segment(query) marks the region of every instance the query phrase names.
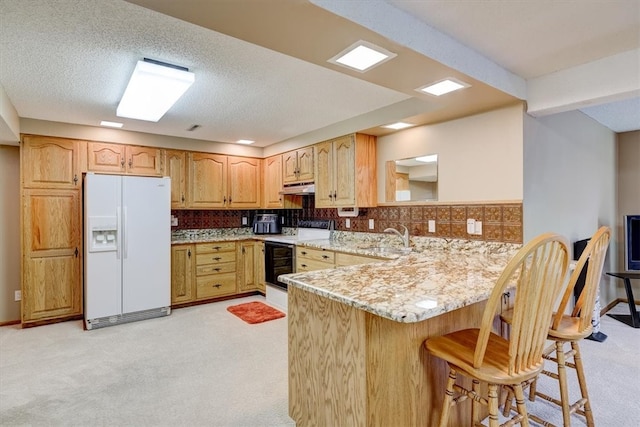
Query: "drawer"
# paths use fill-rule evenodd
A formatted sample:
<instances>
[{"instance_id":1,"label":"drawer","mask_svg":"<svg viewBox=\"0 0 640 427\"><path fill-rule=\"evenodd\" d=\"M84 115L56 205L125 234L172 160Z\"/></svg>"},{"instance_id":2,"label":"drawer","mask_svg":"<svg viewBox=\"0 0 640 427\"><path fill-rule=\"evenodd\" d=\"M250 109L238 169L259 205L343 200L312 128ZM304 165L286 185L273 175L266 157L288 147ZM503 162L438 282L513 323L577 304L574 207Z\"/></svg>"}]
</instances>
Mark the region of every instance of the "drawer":
<instances>
[{"instance_id":1,"label":"drawer","mask_svg":"<svg viewBox=\"0 0 640 427\"><path fill-rule=\"evenodd\" d=\"M235 251L231 252L210 253L200 254L196 254L196 266L211 264L219 264L232 262L236 262L236 252Z\"/></svg>"},{"instance_id":2,"label":"drawer","mask_svg":"<svg viewBox=\"0 0 640 427\"><path fill-rule=\"evenodd\" d=\"M236 242L214 242L212 243L202 243L196 244L196 254L213 253L222 252L235 251L236 247Z\"/></svg>"},{"instance_id":3,"label":"drawer","mask_svg":"<svg viewBox=\"0 0 640 427\"><path fill-rule=\"evenodd\" d=\"M229 262L231 263L212 264L204 265L200 265L196 267L196 275L201 276L214 274L231 273L236 273L236 262Z\"/></svg>"},{"instance_id":4,"label":"drawer","mask_svg":"<svg viewBox=\"0 0 640 427\"><path fill-rule=\"evenodd\" d=\"M197 277L196 282L197 286L196 291L196 298L199 299L232 294L236 293L236 273L226 273L220 274Z\"/></svg>"},{"instance_id":5,"label":"drawer","mask_svg":"<svg viewBox=\"0 0 640 427\"><path fill-rule=\"evenodd\" d=\"M303 258L307 260L311 260L327 262L327 263L334 264L335 260L335 253L332 251L328 251L323 249L319 249L304 247L296 247L296 258Z\"/></svg>"},{"instance_id":6,"label":"drawer","mask_svg":"<svg viewBox=\"0 0 640 427\"><path fill-rule=\"evenodd\" d=\"M317 270L328 269L334 268L334 264L323 261L312 260L310 259L298 258L296 261L296 273L301 272L313 271Z\"/></svg>"}]
</instances>

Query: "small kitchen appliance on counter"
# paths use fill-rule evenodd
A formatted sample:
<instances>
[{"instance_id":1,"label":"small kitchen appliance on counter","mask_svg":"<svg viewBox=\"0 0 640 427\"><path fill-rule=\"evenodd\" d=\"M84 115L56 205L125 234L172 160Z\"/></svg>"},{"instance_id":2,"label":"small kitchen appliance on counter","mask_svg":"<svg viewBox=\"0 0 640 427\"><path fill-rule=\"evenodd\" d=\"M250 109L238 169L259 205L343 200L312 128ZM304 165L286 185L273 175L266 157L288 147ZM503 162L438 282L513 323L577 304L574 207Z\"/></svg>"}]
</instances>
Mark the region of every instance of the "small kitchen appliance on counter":
<instances>
[{"instance_id":1,"label":"small kitchen appliance on counter","mask_svg":"<svg viewBox=\"0 0 640 427\"><path fill-rule=\"evenodd\" d=\"M281 234L281 220L280 215L276 214L257 214L254 219L253 224L253 233L261 235L268 234Z\"/></svg>"}]
</instances>

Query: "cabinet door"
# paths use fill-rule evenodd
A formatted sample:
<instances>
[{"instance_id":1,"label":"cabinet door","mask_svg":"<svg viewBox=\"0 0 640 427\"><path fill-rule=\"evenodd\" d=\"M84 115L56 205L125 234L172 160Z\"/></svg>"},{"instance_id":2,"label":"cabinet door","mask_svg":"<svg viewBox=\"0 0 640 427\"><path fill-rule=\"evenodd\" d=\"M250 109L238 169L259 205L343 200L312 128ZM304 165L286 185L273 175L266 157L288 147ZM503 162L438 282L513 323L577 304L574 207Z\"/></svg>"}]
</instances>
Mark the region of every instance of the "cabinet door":
<instances>
[{"instance_id":1,"label":"cabinet door","mask_svg":"<svg viewBox=\"0 0 640 427\"><path fill-rule=\"evenodd\" d=\"M283 176L282 180L284 184L287 184L297 182L298 178L298 168L297 151L285 152L282 156L283 170Z\"/></svg>"},{"instance_id":2,"label":"cabinet door","mask_svg":"<svg viewBox=\"0 0 640 427\"><path fill-rule=\"evenodd\" d=\"M331 140L314 145L315 173L315 204L316 208L333 207L333 169L334 165L332 145Z\"/></svg>"},{"instance_id":3,"label":"cabinet door","mask_svg":"<svg viewBox=\"0 0 640 427\"><path fill-rule=\"evenodd\" d=\"M82 296L81 275L82 255L80 193L78 190L28 190L23 190L23 235L22 304L22 319L23 323L69 317L82 314Z\"/></svg>"},{"instance_id":4,"label":"cabinet door","mask_svg":"<svg viewBox=\"0 0 640 427\"><path fill-rule=\"evenodd\" d=\"M352 134L344 137L334 140L333 145L335 159L334 168L334 186L333 203L335 207L355 206L355 142Z\"/></svg>"},{"instance_id":5,"label":"cabinet door","mask_svg":"<svg viewBox=\"0 0 640 427\"><path fill-rule=\"evenodd\" d=\"M176 246L172 246L171 259L171 303L174 304L188 302L194 300L195 296L193 285L193 263L194 253L192 245L180 245Z\"/></svg>"},{"instance_id":6,"label":"cabinet door","mask_svg":"<svg viewBox=\"0 0 640 427\"><path fill-rule=\"evenodd\" d=\"M171 177L171 209L186 208L186 153L181 151L167 150L165 163L167 176Z\"/></svg>"},{"instance_id":7,"label":"cabinet door","mask_svg":"<svg viewBox=\"0 0 640 427\"><path fill-rule=\"evenodd\" d=\"M149 176L162 176L161 150L159 149L149 147L127 146L126 149L126 153L127 173L131 174Z\"/></svg>"},{"instance_id":8,"label":"cabinet door","mask_svg":"<svg viewBox=\"0 0 640 427\"><path fill-rule=\"evenodd\" d=\"M224 208L227 201L227 157L223 155L219 155L203 153L189 153L188 168L189 173L188 184L188 206L194 208Z\"/></svg>"},{"instance_id":9,"label":"cabinet door","mask_svg":"<svg viewBox=\"0 0 640 427\"><path fill-rule=\"evenodd\" d=\"M245 292L255 290L257 289L256 273L255 264L256 256L254 246L254 242L250 241L238 243L239 275L239 292Z\"/></svg>"},{"instance_id":10,"label":"cabinet door","mask_svg":"<svg viewBox=\"0 0 640 427\"><path fill-rule=\"evenodd\" d=\"M229 193L227 206L234 209L253 208L260 208L262 181L262 159L228 156L228 167L229 171L228 180Z\"/></svg>"},{"instance_id":11,"label":"cabinet door","mask_svg":"<svg viewBox=\"0 0 640 427\"><path fill-rule=\"evenodd\" d=\"M265 174L264 183L264 208L281 208L284 206L283 201L283 196L279 194L283 187L282 179L283 181L282 155L278 155L267 158L264 162L265 166L264 176Z\"/></svg>"},{"instance_id":12,"label":"cabinet door","mask_svg":"<svg viewBox=\"0 0 640 427\"><path fill-rule=\"evenodd\" d=\"M298 150L297 149L298 180L302 182L310 182L314 181L314 155L313 146L311 146Z\"/></svg>"},{"instance_id":13,"label":"cabinet door","mask_svg":"<svg viewBox=\"0 0 640 427\"><path fill-rule=\"evenodd\" d=\"M21 148L21 167L23 187L30 188L75 189L80 188L79 163L79 146L78 141L59 138L42 137L29 135L23 137L23 144Z\"/></svg>"},{"instance_id":14,"label":"cabinet door","mask_svg":"<svg viewBox=\"0 0 640 427\"><path fill-rule=\"evenodd\" d=\"M257 288L260 291L264 294L266 291L265 259L265 255L264 242L255 242L254 248L255 264L255 277Z\"/></svg>"},{"instance_id":15,"label":"cabinet door","mask_svg":"<svg viewBox=\"0 0 640 427\"><path fill-rule=\"evenodd\" d=\"M126 153L125 155L126 146L118 144L114 144L94 142L87 142L87 166L89 171L120 173L126 173Z\"/></svg>"}]
</instances>

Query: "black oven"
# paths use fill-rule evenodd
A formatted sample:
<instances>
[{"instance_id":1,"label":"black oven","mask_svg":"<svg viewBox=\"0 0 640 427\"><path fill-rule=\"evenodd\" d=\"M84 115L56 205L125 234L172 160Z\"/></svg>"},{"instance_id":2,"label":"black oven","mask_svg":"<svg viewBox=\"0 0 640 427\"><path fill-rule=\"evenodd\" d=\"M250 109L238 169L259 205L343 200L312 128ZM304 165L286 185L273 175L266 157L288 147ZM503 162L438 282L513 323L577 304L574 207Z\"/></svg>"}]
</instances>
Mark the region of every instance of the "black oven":
<instances>
[{"instance_id":1,"label":"black oven","mask_svg":"<svg viewBox=\"0 0 640 427\"><path fill-rule=\"evenodd\" d=\"M294 258L295 254L295 248L293 244L279 243L275 242L265 241L265 277L267 283L281 288L287 290L287 285L277 280L278 275L293 273L295 270L295 262Z\"/></svg>"}]
</instances>

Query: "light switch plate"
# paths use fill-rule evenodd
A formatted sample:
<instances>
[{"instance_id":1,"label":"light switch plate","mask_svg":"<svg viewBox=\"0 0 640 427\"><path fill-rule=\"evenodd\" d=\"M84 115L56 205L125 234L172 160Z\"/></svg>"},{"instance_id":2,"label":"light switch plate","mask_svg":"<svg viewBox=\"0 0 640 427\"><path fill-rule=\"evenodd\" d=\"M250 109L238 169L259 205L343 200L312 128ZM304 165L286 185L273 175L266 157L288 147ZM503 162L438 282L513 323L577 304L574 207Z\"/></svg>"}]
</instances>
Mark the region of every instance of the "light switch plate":
<instances>
[{"instance_id":1,"label":"light switch plate","mask_svg":"<svg viewBox=\"0 0 640 427\"><path fill-rule=\"evenodd\" d=\"M482 229L482 221L476 221L475 224L475 230L474 230L476 235L481 235L483 234Z\"/></svg>"},{"instance_id":2,"label":"light switch plate","mask_svg":"<svg viewBox=\"0 0 640 427\"><path fill-rule=\"evenodd\" d=\"M16 290L14 293L14 301L20 301L21 299L21 290Z\"/></svg>"},{"instance_id":3,"label":"light switch plate","mask_svg":"<svg viewBox=\"0 0 640 427\"><path fill-rule=\"evenodd\" d=\"M369 229L372 230L373 230L375 226L374 223L374 219L369 219Z\"/></svg>"},{"instance_id":4,"label":"light switch plate","mask_svg":"<svg viewBox=\"0 0 640 427\"><path fill-rule=\"evenodd\" d=\"M435 220L428 220L428 232L431 233L435 233L436 231L436 229Z\"/></svg>"},{"instance_id":5,"label":"light switch plate","mask_svg":"<svg viewBox=\"0 0 640 427\"><path fill-rule=\"evenodd\" d=\"M242 219L242 225L248 225L248 218L245 216L243 216Z\"/></svg>"},{"instance_id":6,"label":"light switch plate","mask_svg":"<svg viewBox=\"0 0 640 427\"><path fill-rule=\"evenodd\" d=\"M178 219L177 217L172 215L171 218L171 226L177 226L178 224Z\"/></svg>"},{"instance_id":7,"label":"light switch plate","mask_svg":"<svg viewBox=\"0 0 640 427\"><path fill-rule=\"evenodd\" d=\"M467 233L470 234L475 234L475 220L473 219L467 219Z\"/></svg>"}]
</instances>

